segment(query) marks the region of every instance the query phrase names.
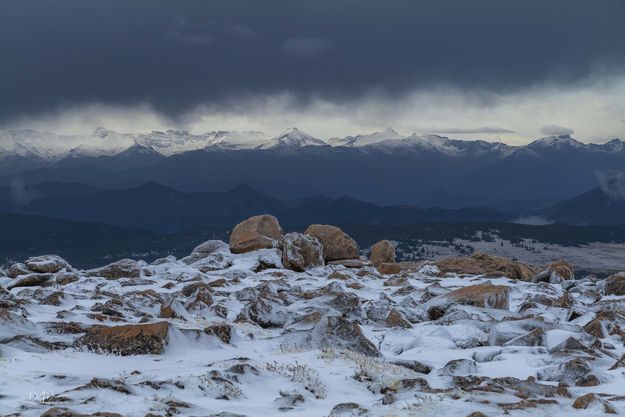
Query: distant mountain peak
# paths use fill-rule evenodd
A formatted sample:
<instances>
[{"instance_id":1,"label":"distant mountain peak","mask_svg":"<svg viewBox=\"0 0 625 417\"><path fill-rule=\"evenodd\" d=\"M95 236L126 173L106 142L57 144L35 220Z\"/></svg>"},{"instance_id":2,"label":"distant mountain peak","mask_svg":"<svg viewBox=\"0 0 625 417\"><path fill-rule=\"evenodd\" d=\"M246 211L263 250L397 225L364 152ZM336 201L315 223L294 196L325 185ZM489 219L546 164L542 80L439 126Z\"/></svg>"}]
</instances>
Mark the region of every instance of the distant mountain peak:
<instances>
[{"instance_id":1,"label":"distant mountain peak","mask_svg":"<svg viewBox=\"0 0 625 417\"><path fill-rule=\"evenodd\" d=\"M530 148L535 148L539 147L546 148L562 148L566 147L577 148L585 148L588 146L578 141L568 134L563 135L555 135L544 137L535 141L531 142L528 146Z\"/></svg>"},{"instance_id":2,"label":"distant mountain peak","mask_svg":"<svg viewBox=\"0 0 625 417\"><path fill-rule=\"evenodd\" d=\"M276 138L276 143L274 147L294 146L298 147L307 146L323 146L327 145L325 142L307 133L302 131L295 127L293 127L286 130Z\"/></svg>"}]
</instances>

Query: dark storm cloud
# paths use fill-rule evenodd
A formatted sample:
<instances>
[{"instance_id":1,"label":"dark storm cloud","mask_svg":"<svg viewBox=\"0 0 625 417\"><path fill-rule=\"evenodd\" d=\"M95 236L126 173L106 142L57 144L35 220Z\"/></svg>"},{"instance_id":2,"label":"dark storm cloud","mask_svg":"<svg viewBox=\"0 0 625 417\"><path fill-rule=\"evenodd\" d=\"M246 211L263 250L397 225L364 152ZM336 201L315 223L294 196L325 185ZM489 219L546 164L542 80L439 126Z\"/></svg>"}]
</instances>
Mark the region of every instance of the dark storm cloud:
<instances>
[{"instance_id":1,"label":"dark storm cloud","mask_svg":"<svg viewBox=\"0 0 625 417\"><path fill-rule=\"evenodd\" d=\"M168 115L177 116L201 104L226 108L242 100L269 94L290 93L301 103L318 96L338 102L355 100L373 90L390 100L420 88L438 85L495 92L513 91L538 83L569 85L599 74L605 76L622 74L625 57L625 3L621 0L493 0L381 1L359 0L329 1L253 0L143 1L111 0L104 2L77 0L42 1L0 0L0 121L95 101L116 106L148 103Z\"/></svg>"}]
</instances>

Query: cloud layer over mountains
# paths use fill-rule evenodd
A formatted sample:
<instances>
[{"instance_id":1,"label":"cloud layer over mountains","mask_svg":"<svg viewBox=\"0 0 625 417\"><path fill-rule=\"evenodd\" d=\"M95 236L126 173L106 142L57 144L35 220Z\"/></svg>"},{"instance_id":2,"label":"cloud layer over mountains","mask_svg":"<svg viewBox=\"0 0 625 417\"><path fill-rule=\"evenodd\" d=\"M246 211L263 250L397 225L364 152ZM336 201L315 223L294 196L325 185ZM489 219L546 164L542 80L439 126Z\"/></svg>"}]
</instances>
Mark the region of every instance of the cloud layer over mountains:
<instances>
[{"instance_id":1,"label":"cloud layer over mountains","mask_svg":"<svg viewBox=\"0 0 625 417\"><path fill-rule=\"evenodd\" d=\"M596 140L622 135L624 110L617 97L622 96L625 56L623 43L625 3L615 0L589 2L573 0L506 2L483 0L467 2L457 0L376 2L367 0L339 2L235 1L142 2L113 1L93 4L74 0L55 2L4 1L0 6L0 50L6 63L0 70L0 126L44 125L66 130L92 129L99 124L123 131L182 126L199 130L219 129L264 130L277 134L276 127L296 124L320 136L393 125L403 130L480 135L488 139L505 138L522 141L536 135L542 126L559 125Z\"/></svg>"}]
</instances>

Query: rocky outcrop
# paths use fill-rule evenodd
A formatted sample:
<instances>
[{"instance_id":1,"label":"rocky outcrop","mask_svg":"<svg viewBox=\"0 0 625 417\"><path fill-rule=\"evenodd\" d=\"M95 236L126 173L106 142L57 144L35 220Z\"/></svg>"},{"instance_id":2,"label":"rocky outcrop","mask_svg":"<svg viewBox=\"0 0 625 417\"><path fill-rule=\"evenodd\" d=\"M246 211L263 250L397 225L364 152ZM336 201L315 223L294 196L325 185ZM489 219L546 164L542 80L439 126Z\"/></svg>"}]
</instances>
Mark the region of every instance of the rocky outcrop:
<instances>
[{"instance_id":1,"label":"rocky outcrop","mask_svg":"<svg viewBox=\"0 0 625 417\"><path fill-rule=\"evenodd\" d=\"M165 322L157 322L159 323L115 326L110 327L97 325L89 328L84 336L79 339L75 344L79 347L84 347L97 352L104 352L118 354L123 356L147 354L161 354L166 346L168 339L169 324Z\"/></svg>"},{"instance_id":2,"label":"rocky outcrop","mask_svg":"<svg viewBox=\"0 0 625 417\"><path fill-rule=\"evenodd\" d=\"M232 253L243 253L265 248L270 248L275 247L283 236L282 229L279 224L277 219L273 216L265 214L251 217L235 226L231 233L230 238L229 246Z\"/></svg>"},{"instance_id":3,"label":"rocky outcrop","mask_svg":"<svg viewBox=\"0 0 625 417\"><path fill-rule=\"evenodd\" d=\"M141 275L141 266L137 261L129 259L123 259L99 268L90 270L85 273L89 276L93 276L102 277L110 280L114 280L122 278L139 278Z\"/></svg>"},{"instance_id":4,"label":"rocky outcrop","mask_svg":"<svg viewBox=\"0 0 625 417\"><path fill-rule=\"evenodd\" d=\"M506 258L481 253L477 253L472 256L467 258L459 258L445 259L434 262L434 265L439 269L441 276L450 273L464 275L480 275L488 277L504 277L526 281L531 279L536 273L534 268L519 262L512 261Z\"/></svg>"},{"instance_id":5,"label":"rocky outcrop","mask_svg":"<svg viewBox=\"0 0 625 417\"><path fill-rule=\"evenodd\" d=\"M356 259L359 257L358 250L358 246L355 240L350 237L338 227L329 225L313 224L306 229L305 234L317 238L323 246L323 257L325 261L331 261L347 259Z\"/></svg>"},{"instance_id":6,"label":"rocky outcrop","mask_svg":"<svg viewBox=\"0 0 625 417\"><path fill-rule=\"evenodd\" d=\"M321 243L317 238L294 232L285 234L281 242L282 250L282 262L284 267L296 271L304 271L311 268L324 265L323 252L323 247Z\"/></svg>"},{"instance_id":7,"label":"rocky outcrop","mask_svg":"<svg viewBox=\"0 0 625 417\"><path fill-rule=\"evenodd\" d=\"M393 245L390 241L386 240L381 240L372 246L371 249L370 259L374 266L378 267L382 264L387 263L395 263L395 249Z\"/></svg>"}]
</instances>

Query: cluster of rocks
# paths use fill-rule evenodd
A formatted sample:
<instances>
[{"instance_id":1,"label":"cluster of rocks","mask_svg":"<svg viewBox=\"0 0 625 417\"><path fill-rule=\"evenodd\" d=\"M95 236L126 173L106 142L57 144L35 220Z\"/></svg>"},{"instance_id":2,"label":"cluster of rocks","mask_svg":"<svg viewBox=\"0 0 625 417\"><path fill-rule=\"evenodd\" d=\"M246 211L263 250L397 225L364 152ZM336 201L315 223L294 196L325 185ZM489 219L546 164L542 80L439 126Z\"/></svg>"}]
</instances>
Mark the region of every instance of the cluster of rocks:
<instances>
[{"instance_id":1,"label":"cluster of rocks","mask_svg":"<svg viewBox=\"0 0 625 417\"><path fill-rule=\"evenodd\" d=\"M218 416L296 414L312 406L311 415L339 416L420 415L440 403L439 413L463 416L513 414L539 408L540 413L593 415L625 411L621 384L625 383L625 273L601 280L592 275L576 279L572 266L562 260L541 268L482 253L467 258L396 263L393 243L383 240L371 246L369 259L361 258L357 243L336 226L311 224L303 233L284 233L275 216L261 215L245 220L232 230L229 243L214 240L203 243L182 259L168 257L149 263L127 259L89 270L78 270L56 255L38 256L0 271L0 361L7 357L0 374L20 381L57 387L45 402L25 402L11 386L0 387L0 409L7 402L14 416L138 415L142 416L207 415ZM101 367L86 379L80 365L87 356L125 370L115 375ZM124 358L153 354L155 362L124 362ZM67 368L61 375L47 358L60 351L51 361L65 361ZM327 390L345 385L343 394ZM257 389L275 397L254 396ZM23 363L37 364L36 372Z\"/></svg>"}]
</instances>

